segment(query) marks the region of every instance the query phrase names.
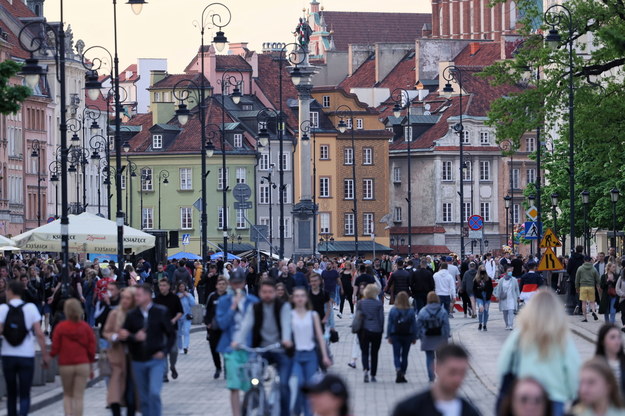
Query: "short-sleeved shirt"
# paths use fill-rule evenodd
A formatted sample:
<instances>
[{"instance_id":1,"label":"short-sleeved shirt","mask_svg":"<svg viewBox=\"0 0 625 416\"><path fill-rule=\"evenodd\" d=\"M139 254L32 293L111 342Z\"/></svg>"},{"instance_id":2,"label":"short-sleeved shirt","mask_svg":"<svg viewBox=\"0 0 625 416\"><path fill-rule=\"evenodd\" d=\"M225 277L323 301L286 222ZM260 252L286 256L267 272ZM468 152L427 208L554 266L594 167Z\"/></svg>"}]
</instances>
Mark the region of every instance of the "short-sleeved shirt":
<instances>
[{"instance_id":1,"label":"short-sleeved shirt","mask_svg":"<svg viewBox=\"0 0 625 416\"><path fill-rule=\"evenodd\" d=\"M25 357L35 357L35 348L34 344L35 340L32 330L33 324L41 321L41 316L36 306L31 303L27 303L22 309L26 327L29 330L27 336L21 344L17 346L13 346L5 340L3 341L1 354L2 356ZM6 304L2 304L0 307L0 324L4 325L10 307ZM14 299L8 302L9 304L15 307L19 306L25 302L19 299Z\"/></svg>"},{"instance_id":2,"label":"short-sleeved shirt","mask_svg":"<svg viewBox=\"0 0 625 416\"><path fill-rule=\"evenodd\" d=\"M333 270L324 270L321 275L322 276L324 289L329 293L334 294L338 283L339 274L336 270L332 269Z\"/></svg>"},{"instance_id":3,"label":"short-sleeved shirt","mask_svg":"<svg viewBox=\"0 0 625 416\"><path fill-rule=\"evenodd\" d=\"M362 290L369 284L375 284L375 278L372 276L368 274L361 274L356 278L355 282L355 286L360 289L359 294L361 297L362 295Z\"/></svg>"},{"instance_id":4,"label":"short-sleeved shirt","mask_svg":"<svg viewBox=\"0 0 625 416\"><path fill-rule=\"evenodd\" d=\"M322 321L326 314L325 306L330 299L328 292L322 289L321 289L319 293L315 295L309 290L309 297L314 311L316 311Z\"/></svg>"}]
</instances>

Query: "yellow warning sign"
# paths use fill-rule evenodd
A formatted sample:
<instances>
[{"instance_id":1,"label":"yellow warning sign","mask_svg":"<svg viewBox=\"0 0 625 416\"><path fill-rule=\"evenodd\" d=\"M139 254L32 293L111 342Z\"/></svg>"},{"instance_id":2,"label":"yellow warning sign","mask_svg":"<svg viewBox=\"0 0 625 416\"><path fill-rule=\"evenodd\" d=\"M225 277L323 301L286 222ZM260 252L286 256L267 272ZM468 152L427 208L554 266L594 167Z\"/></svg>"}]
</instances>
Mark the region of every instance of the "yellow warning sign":
<instances>
[{"instance_id":1,"label":"yellow warning sign","mask_svg":"<svg viewBox=\"0 0 625 416\"><path fill-rule=\"evenodd\" d=\"M548 228L545 233L540 243L540 248L561 247L562 247L562 243L561 242L551 228Z\"/></svg>"},{"instance_id":2,"label":"yellow warning sign","mask_svg":"<svg viewBox=\"0 0 625 416\"><path fill-rule=\"evenodd\" d=\"M542 257L537 270L540 271L552 271L565 269L559 260L554 252L551 247L547 247L545 252Z\"/></svg>"}]
</instances>

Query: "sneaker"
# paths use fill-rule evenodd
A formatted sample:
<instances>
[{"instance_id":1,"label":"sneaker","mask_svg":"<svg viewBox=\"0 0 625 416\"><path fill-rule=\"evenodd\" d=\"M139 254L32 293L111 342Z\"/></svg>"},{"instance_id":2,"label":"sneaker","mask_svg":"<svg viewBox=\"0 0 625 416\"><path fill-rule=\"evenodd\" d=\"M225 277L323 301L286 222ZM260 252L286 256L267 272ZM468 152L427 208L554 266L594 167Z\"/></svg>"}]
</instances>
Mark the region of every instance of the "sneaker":
<instances>
[{"instance_id":1,"label":"sneaker","mask_svg":"<svg viewBox=\"0 0 625 416\"><path fill-rule=\"evenodd\" d=\"M586 323L584 322L588 322L588 320L587 319L584 319L580 322Z\"/></svg>"},{"instance_id":2,"label":"sneaker","mask_svg":"<svg viewBox=\"0 0 625 416\"><path fill-rule=\"evenodd\" d=\"M354 362L349 362L347 365L351 368L356 369L356 363Z\"/></svg>"},{"instance_id":3,"label":"sneaker","mask_svg":"<svg viewBox=\"0 0 625 416\"><path fill-rule=\"evenodd\" d=\"M375 376L371 376L371 381L372 383L376 383L377 381Z\"/></svg>"},{"instance_id":4,"label":"sneaker","mask_svg":"<svg viewBox=\"0 0 625 416\"><path fill-rule=\"evenodd\" d=\"M341 313L337 313L337 317L340 319L342 319L342 314Z\"/></svg>"},{"instance_id":5,"label":"sneaker","mask_svg":"<svg viewBox=\"0 0 625 416\"><path fill-rule=\"evenodd\" d=\"M478 331L481 331L483 326L482 325L480 322L478 329Z\"/></svg>"},{"instance_id":6,"label":"sneaker","mask_svg":"<svg viewBox=\"0 0 625 416\"><path fill-rule=\"evenodd\" d=\"M477 314L473 314L472 317L474 319L478 318L477 317Z\"/></svg>"},{"instance_id":7,"label":"sneaker","mask_svg":"<svg viewBox=\"0 0 625 416\"><path fill-rule=\"evenodd\" d=\"M214 379L219 379L221 371L220 369L217 369L214 374Z\"/></svg>"},{"instance_id":8,"label":"sneaker","mask_svg":"<svg viewBox=\"0 0 625 416\"><path fill-rule=\"evenodd\" d=\"M169 381L168 377L166 375L163 380L164 383L168 383Z\"/></svg>"},{"instance_id":9,"label":"sneaker","mask_svg":"<svg viewBox=\"0 0 625 416\"><path fill-rule=\"evenodd\" d=\"M184 348L183 350L185 355L188 354L188 348Z\"/></svg>"},{"instance_id":10,"label":"sneaker","mask_svg":"<svg viewBox=\"0 0 625 416\"><path fill-rule=\"evenodd\" d=\"M593 310L592 315L595 321L599 320L598 319L598 316L597 315Z\"/></svg>"},{"instance_id":11,"label":"sneaker","mask_svg":"<svg viewBox=\"0 0 625 416\"><path fill-rule=\"evenodd\" d=\"M487 332L487 328L485 324L483 327L483 331L486 332Z\"/></svg>"},{"instance_id":12,"label":"sneaker","mask_svg":"<svg viewBox=\"0 0 625 416\"><path fill-rule=\"evenodd\" d=\"M369 383L369 375L367 371L365 371L364 376L364 383Z\"/></svg>"},{"instance_id":13,"label":"sneaker","mask_svg":"<svg viewBox=\"0 0 625 416\"><path fill-rule=\"evenodd\" d=\"M178 373L175 367L173 366L171 367L172 379L174 379L174 380L178 378Z\"/></svg>"},{"instance_id":14,"label":"sneaker","mask_svg":"<svg viewBox=\"0 0 625 416\"><path fill-rule=\"evenodd\" d=\"M467 319L467 313L465 313L464 316L465 319Z\"/></svg>"}]
</instances>

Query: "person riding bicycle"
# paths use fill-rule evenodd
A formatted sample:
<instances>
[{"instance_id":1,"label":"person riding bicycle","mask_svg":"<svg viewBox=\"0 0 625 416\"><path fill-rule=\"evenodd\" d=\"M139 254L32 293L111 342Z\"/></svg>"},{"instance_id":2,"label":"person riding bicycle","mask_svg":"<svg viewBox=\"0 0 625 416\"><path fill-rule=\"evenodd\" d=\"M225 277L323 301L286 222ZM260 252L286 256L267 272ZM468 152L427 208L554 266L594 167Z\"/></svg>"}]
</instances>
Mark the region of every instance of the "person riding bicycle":
<instances>
[{"instance_id":1,"label":"person riding bicycle","mask_svg":"<svg viewBox=\"0 0 625 416\"><path fill-rule=\"evenodd\" d=\"M280 342L286 351L270 351L262 355L271 364L276 364L280 383L280 416L290 416L290 388L289 384L293 363L293 349L291 319L291 306L277 299L276 294L275 283L270 280L263 280L260 285L259 294L261 302L254 305L246 311L240 329L235 333L232 348L236 350L240 345L249 345L249 338L251 334L251 348L265 347Z\"/></svg>"}]
</instances>

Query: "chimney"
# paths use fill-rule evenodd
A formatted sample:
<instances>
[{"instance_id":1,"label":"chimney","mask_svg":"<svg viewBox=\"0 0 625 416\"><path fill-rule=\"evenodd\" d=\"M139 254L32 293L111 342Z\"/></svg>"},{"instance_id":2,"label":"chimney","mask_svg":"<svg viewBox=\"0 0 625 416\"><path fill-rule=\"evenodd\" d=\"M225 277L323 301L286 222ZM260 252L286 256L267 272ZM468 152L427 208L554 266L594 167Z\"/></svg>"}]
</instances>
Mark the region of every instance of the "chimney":
<instances>
[{"instance_id":1,"label":"chimney","mask_svg":"<svg viewBox=\"0 0 625 416\"><path fill-rule=\"evenodd\" d=\"M478 42L471 42L469 46L470 48L470 55L473 56L479 51L481 44Z\"/></svg>"},{"instance_id":2,"label":"chimney","mask_svg":"<svg viewBox=\"0 0 625 416\"><path fill-rule=\"evenodd\" d=\"M249 50L247 46L249 42L241 42L237 43L231 43L228 45L229 49L229 54L236 55L244 56L245 58L245 55Z\"/></svg>"},{"instance_id":3,"label":"chimney","mask_svg":"<svg viewBox=\"0 0 625 416\"><path fill-rule=\"evenodd\" d=\"M150 86L152 86L163 79L168 75L166 71L164 70L151 70L150 73Z\"/></svg>"},{"instance_id":4,"label":"chimney","mask_svg":"<svg viewBox=\"0 0 625 416\"><path fill-rule=\"evenodd\" d=\"M424 38L428 38L432 36L432 32L431 25L426 23L425 23L422 28L421 33L421 37Z\"/></svg>"}]
</instances>

